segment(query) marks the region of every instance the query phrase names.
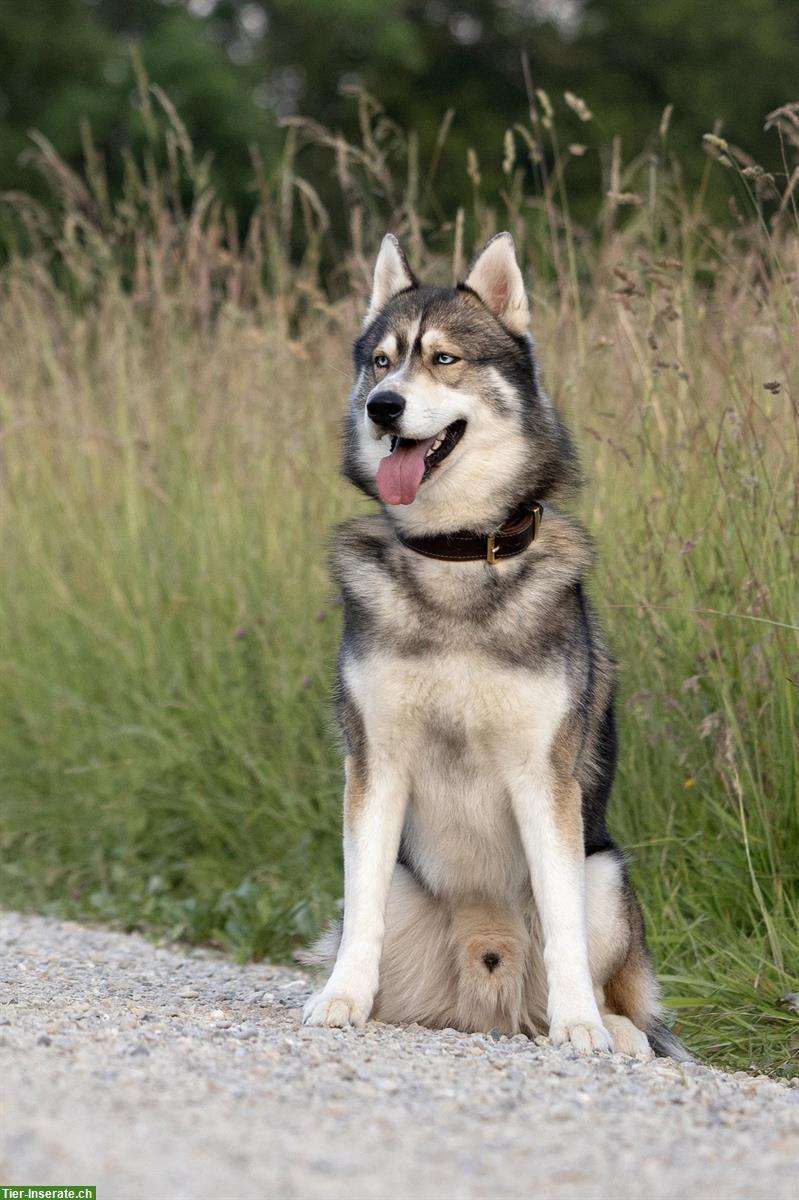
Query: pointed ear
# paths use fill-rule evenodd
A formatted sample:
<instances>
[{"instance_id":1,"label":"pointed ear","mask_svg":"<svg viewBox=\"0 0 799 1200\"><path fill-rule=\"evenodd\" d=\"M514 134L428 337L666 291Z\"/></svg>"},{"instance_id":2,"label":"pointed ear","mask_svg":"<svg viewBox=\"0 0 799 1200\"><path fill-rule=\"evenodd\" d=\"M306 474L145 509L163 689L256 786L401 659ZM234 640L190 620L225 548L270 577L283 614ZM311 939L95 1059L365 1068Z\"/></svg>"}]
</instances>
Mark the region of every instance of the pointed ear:
<instances>
[{"instance_id":1,"label":"pointed ear","mask_svg":"<svg viewBox=\"0 0 799 1200\"><path fill-rule=\"evenodd\" d=\"M409 287L417 286L418 282L412 272L396 237L388 233L383 239L375 266L372 292L366 317L365 324L371 322L390 299L399 292Z\"/></svg>"},{"instance_id":2,"label":"pointed ear","mask_svg":"<svg viewBox=\"0 0 799 1200\"><path fill-rule=\"evenodd\" d=\"M514 334L521 335L528 332L530 317L529 306L522 275L516 258L513 238L507 231L494 236L475 260L465 281L466 286L475 292L491 312Z\"/></svg>"}]
</instances>

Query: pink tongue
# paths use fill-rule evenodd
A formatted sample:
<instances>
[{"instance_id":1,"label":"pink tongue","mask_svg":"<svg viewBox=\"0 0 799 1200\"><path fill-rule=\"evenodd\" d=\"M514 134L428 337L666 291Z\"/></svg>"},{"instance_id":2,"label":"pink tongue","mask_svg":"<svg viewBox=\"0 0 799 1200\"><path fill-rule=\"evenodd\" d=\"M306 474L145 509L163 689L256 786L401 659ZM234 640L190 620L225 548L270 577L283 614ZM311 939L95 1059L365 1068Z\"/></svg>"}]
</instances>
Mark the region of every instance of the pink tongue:
<instances>
[{"instance_id":1,"label":"pink tongue","mask_svg":"<svg viewBox=\"0 0 799 1200\"><path fill-rule=\"evenodd\" d=\"M384 502L390 505L408 505L414 501L425 471L425 455L435 440L435 437L422 441L416 442L408 446L398 444L395 450L380 461L377 474L377 484L380 495Z\"/></svg>"}]
</instances>

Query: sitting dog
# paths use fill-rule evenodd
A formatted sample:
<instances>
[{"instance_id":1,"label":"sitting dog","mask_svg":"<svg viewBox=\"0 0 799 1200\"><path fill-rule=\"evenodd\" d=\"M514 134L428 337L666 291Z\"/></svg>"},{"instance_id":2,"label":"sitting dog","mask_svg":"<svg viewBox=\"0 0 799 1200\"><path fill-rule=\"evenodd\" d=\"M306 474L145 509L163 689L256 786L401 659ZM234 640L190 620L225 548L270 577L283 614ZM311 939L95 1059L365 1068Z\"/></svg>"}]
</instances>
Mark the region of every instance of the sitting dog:
<instances>
[{"instance_id":1,"label":"sitting dog","mask_svg":"<svg viewBox=\"0 0 799 1200\"><path fill-rule=\"evenodd\" d=\"M583 588L592 553L584 528L552 503L578 477L571 438L542 385L529 326L528 299L509 233L494 236L457 287L431 287L417 282L394 236L381 243L364 330L354 346L355 380L345 431L345 475L380 506L379 514L350 520L337 530L332 566L344 599L344 631L337 682L337 711L346 746L344 813L345 900L342 926L330 930L309 958L335 964L325 986L306 1004L305 1022L319 1026L362 1026L368 1019L509 1034L547 1032L555 1044L570 1043L577 1052L688 1055L663 1022L640 909L621 853L607 832L606 812L616 761L613 665Z\"/></svg>"}]
</instances>

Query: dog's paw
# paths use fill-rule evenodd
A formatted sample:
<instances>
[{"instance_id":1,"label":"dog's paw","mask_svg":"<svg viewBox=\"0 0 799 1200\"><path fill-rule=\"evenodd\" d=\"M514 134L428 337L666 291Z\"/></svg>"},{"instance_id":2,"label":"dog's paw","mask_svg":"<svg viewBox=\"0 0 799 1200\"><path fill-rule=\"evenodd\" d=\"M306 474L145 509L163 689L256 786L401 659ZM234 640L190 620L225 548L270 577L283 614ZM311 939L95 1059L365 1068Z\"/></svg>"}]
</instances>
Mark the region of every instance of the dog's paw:
<instances>
[{"instance_id":1,"label":"dog's paw","mask_svg":"<svg viewBox=\"0 0 799 1200\"><path fill-rule=\"evenodd\" d=\"M552 1022L549 1033L550 1039L555 1046L571 1045L579 1055L613 1052L614 1046L611 1034L605 1026L588 1020L578 1021L556 1021Z\"/></svg>"},{"instance_id":2,"label":"dog's paw","mask_svg":"<svg viewBox=\"0 0 799 1200\"><path fill-rule=\"evenodd\" d=\"M323 991L309 999L305 1006L303 1014L303 1023L308 1025L332 1028L344 1028L349 1027L362 1028L368 1019L370 1006L353 996L331 993Z\"/></svg>"},{"instance_id":3,"label":"dog's paw","mask_svg":"<svg viewBox=\"0 0 799 1200\"><path fill-rule=\"evenodd\" d=\"M653 1058L654 1054L646 1034L625 1016L613 1014L605 1014L602 1019L605 1026L611 1035L615 1052L621 1054L641 1059Z\"/></svg>"}]
</instances>

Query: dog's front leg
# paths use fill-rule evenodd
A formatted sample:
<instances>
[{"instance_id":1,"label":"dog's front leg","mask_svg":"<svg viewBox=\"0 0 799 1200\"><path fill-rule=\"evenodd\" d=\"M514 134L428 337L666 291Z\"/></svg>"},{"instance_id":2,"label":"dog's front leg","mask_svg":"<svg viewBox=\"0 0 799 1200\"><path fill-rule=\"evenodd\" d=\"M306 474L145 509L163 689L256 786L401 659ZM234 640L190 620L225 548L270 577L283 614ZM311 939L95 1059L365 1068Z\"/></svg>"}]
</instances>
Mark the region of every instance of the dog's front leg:
<instances>
[{"instance_id":1,"label":"dog's front leg","mask_svg":"<svg viewBox=\"0 0 799 1200\"><path fill-rule=\"evenodd\" d=\"M332 1027L363 1026L369 1016L378 986L378 973L385 928L385 910L390 885L397 860L400 838L407 802L407 789L399 772L386 763L381 770L370 769L368 773L351 757L346 763L344 822L345 899L342 937L333 972L323 990L307 1002L303 1019L307 1024Z\"/></svg>"},{"instance_id":2,"label":"dog's front leg","mask_svg":"<svg viewBox=\"0 0 799 1200\"><path fill-rule=\"evenodd\" d=\"M570 1043L581 1053L613 1050L612 1040L602 1022L594 993L589 964L585 887L585 866L580 787L573 779L560 779L547 773L535 780L520 771L512 786L513 806L529 867L533 892L543 937L543 954L547 980L550 1037L554 1044Z\"/></svg>"}]
</instances>

